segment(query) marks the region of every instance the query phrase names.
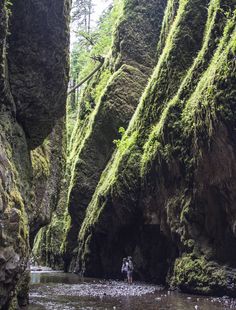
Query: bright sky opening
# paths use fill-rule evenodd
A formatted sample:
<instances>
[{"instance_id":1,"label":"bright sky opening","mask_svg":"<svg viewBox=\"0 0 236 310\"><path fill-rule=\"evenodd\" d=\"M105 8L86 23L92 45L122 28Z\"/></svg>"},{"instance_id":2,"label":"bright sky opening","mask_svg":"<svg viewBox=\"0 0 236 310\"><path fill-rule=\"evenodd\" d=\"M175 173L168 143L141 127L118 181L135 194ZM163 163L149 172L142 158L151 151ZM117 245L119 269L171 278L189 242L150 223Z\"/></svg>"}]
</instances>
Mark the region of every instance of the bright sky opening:
<instances>
[{"instance_id":1,"label":"bright sky opening","mask_svg":"<svg viewBox=\"0 0 236 310\"><path fill-rule=\"evenodd\" d=\"M94 0L93 3L93 11L91 21L91 26L94 27L95 27L97 22L98 22L100 17L105 9L109 7L113 2L113 0ZM74 25L72 23L71 28L71 46L75 43L76 39L76 37L75 33L76 29Z\"/></svg>"}]
</instances>

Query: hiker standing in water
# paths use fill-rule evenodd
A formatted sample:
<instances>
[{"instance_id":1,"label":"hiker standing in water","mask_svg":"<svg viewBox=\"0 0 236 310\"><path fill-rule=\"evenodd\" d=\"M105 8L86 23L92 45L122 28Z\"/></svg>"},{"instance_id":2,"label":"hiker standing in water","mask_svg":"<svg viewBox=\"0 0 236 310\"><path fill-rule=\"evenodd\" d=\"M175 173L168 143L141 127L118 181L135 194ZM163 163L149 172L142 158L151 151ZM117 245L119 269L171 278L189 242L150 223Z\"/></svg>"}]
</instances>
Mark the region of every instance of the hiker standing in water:
<instances>
[{"instance_id":1,"label":"hiker standing in water","mask_svg":"<svg viewBox=\"0 0 236 310\"><path fill-rule=\"evenodd\" d=\"M127 258L123 258L122 267L121 268L121 272L124 276L124 280L128 279L127 278L128 266L128 259Z\"/></svg>"},{"instance_id":2,"label":"hiker standing in water","mask_svg":"<svg viewBox=\"0 0 236 310\"><path fill-rule=\"evenodd\" d=\"M128 258L127 273L127 275L128 283L131 284L133 283L133 274L134 268L132 258L130 255Z\"/></svg>"}]
</instances>

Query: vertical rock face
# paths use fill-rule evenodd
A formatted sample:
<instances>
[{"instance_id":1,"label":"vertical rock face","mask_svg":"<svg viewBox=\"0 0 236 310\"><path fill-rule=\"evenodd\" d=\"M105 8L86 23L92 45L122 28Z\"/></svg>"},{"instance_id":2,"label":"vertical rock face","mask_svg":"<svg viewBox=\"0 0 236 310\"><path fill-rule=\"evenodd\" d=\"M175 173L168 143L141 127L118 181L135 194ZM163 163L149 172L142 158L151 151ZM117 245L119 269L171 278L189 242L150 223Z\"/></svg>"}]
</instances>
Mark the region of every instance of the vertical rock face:
<instances>
[{"instance_id":1,"label":"vertical rock face","mask_svg":"<svg viewBox=\"0 0 236 310\"><path fill-rule=\"evenodd\" d=\"M67 60L68 46L68 28L69 2L62 0L53 5L54 1L15 1L12 6L8 6L8 1L1 1L0 8L0 113L0 309L9 309L12 298L18 297L19 304L24 305L27 301L26 282L27 276L23 274L27 266L29 254L29 228L32 224L33 213L38 207L32 204L32 185L33 177L30 153L30 149L40 144L51 131L54 121L62 115L64 110L68 68ZM57 71L55 77L48 75L51 70ZM53 47L56 54L51 55ZM61 40L56 45L54 40ZM49 13L55 9L56 14ZM46 29L50 26L50 34ZM9 17L11 26L9 30ZM36 40L39 33L39 41Z\"/></svg>"},{"instance_id":2,"label":"vertical rock face","mask_svg":"<svg viewBox=\"0 0 236 310\"><path fill-rule=\"evenodd\" d=\"M31 152L31 159L33 170L33 185L32 192L33 194L31 202L31 209L29 213L30 221L30 245L33 246L34 239L41 227L48 225L51 221L52 214L58 203L61 187L63 181L65 169L65 123L64 119L57 120L57 122L52 132L42 145ZM35 210L35 205L38 208Z\"/></svg>"},{"instance_id":3,"label":"vertical rock face","mask_svg":"<svg viewBox=\"0 0 236 310\"><path fill-rule=\"evenodd\" d=\"M3 306L9 301L11 291L13 292L20 276L25 269L27 264L29 247L28 240L28 223L26 211L30 187L30 174L31 170L29 154L25 137L23 130L8 114L3 113L0 120L1 134L0 143L1 147L0 156L0 177L1 181L0 190L0 254L1 259L0 270L0 305Z\"/></svg>"},{"instance_id":4,"label":"vertical rock face","mask_svg":"<svg viewBox=\"0 0 236 310\"><path fill-rule=\"evenodd\" d=\"M235 110L236 86L236 27L235 1L191 0L169 0L166 10L158 48L158 58L156 68L125 134L112 158L103 172L89 205L79 235L79 250L77 262L80 269L86 270L86 274L92 276L117 276L120 271L120 262L125 255L133 255L136 265L136 271L140 278L152 281L166 283L189 292L236 295L235 258L236 254L235 215L236 146L234 133L236 126Z\"/></svg>"},{"instance_id":5,"label":"vertical rock face","mask_svg":"<svg viewBox=\"0 0 236 310\"><path fill-rule=\"evenodd\" d=\"M29 0L20 0L14 2L11 18L9 44L8 54L9 76L12 94L14 98L16 106L16 116L19 123L23 126L28 142L30 149L40 145L53 128L56 120L64 115L65 111L65 106L68 68L66 64L68 63L68 52L67 48L69 35L67 29L67 20L69 8L69 1L56 1L39 0L35 1Z\"/></svg>"},{"instance_id":6,"label":"vertical rock face","mask_svg":"<svg viewBox=\"0 0 236 310\"><path fill-rule=\"evenodd\" d=\"M95 102L96 107L89 120L83 136L78 135L78 130L75 131L76 136L72 137L72 151L70 183L68 197L68 208L70 219L68 230L65 243L65 265L66 269L74 269L73 253L76 253L76 249L78 245L78 234L85 215L86 209L92 197L101 175L115 148L113 140L119 138L119 127L127 128L129 122L135 110L155 63L157 41L160 34L162 18L163 18L166 1L161 0L155 1L125 1L122 15L119 21L112 48L112 58L108 59L97 78L94 86L98 89L104 81L104 76L109 78L103 87L103 90L99 97L90 98L90 101ZM92 93L94 85L94 81L88 87L86 91ZM77 127L81 127L80 120Z\"/></svg>"},{"instance_id":7,"label":"vertical rock face","mask_svg":"<svg viewBox=\"0 0 236 310\"><path fill-rule=\"evenodd\" d=\"M236 295L236 218L235 213L236 171L236 143L235 139L236 119L235 110L236 86L236 6L234 0L177 0L159 1L142 1L126 0L123 14L118 24L111 55L100 72L89 84L81 101L78 123L72 136L68 164L69 191L65 190L60 198L59 207L54 214L49 228L41 235L47 247L42 249L46 262L55 266L61 263L61 250L63 250L66 269L85 271L86 276L99 277L118 277L120 273L120 263L124 256L132 255L135 262L136 276L144 280L167 284L190 293ZM119 140L118 127L125 127L126 131ZM88 103L94 108L89 115L85 107ZM69 209L64 220L65 205ZM63 249L58 250L65 236Z\"/></svg>"}]
</instances>

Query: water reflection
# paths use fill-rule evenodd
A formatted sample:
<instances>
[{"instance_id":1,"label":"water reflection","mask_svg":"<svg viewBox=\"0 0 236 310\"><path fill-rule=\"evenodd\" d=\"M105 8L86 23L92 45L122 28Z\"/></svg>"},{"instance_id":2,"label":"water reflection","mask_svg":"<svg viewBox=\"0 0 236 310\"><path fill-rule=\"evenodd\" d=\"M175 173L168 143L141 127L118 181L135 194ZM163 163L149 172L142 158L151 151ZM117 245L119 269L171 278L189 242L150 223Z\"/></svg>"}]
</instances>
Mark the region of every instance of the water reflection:
<instances>
[{"instance_id":1,"label":"water reflection","mask_svg":"<svg viewBox=\"0 0 236 310\"><path fill-rule=\"evenodd\" d=\"M81 280L77 275L73 274L68 274L61 272L31 272L31 283L32 285L37 284L41 284L58 283L58 284L62 283L67 284L78 284Z\"/></svg>"}]
</instances>

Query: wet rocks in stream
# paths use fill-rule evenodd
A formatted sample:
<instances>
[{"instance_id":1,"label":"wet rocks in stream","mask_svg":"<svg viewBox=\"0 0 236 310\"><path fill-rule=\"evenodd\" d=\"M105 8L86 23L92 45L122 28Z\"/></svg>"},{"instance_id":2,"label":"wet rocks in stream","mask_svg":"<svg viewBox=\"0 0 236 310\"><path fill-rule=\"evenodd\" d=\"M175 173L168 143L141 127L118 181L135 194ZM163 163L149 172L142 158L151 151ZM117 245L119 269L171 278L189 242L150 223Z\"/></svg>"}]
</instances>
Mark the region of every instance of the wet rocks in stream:
<instances>
[{"instance_id":1,"label":"wet rocks in stream","mask_svg":"<svg viewBox=\"0 0 236 310\"><path fill-rule=\"evenodd\" d=\"M126 282L86 279L80 279L76 276L72 274L59 273L33 273L30 295L30 305L29 310L34 310L38 309L45 310L67 310L107 309L111 310L115 309L150 310L156 309L161 310L188 310L192 309L203 310L215 310L236 309L236 304L235 300L228 297L217 298L194 295L181 294L175 291L168 291L159 286L142 283L135 283L129 286Z\"/></svg>"},{"instance_id":2,"label":"wet rocks in stream","mask_svg":"<svg viewBox=\"0 0 236 310\"><path fill-rule=\"evenodd\" d=\"M92 283L94 284L87 283L77 284L72 286L68 285L61 284L56 287L52 289L52 294L61 295L72 295L81 296L102 297L106 296L110 297L137 296L141 296L147 294L153 293L161 288L153 285L136 284L130 285L126 284L128 283L124 283L113 281L104 282L106 281L101 281L98 283Z\"/></svg>"}]
</instances>

